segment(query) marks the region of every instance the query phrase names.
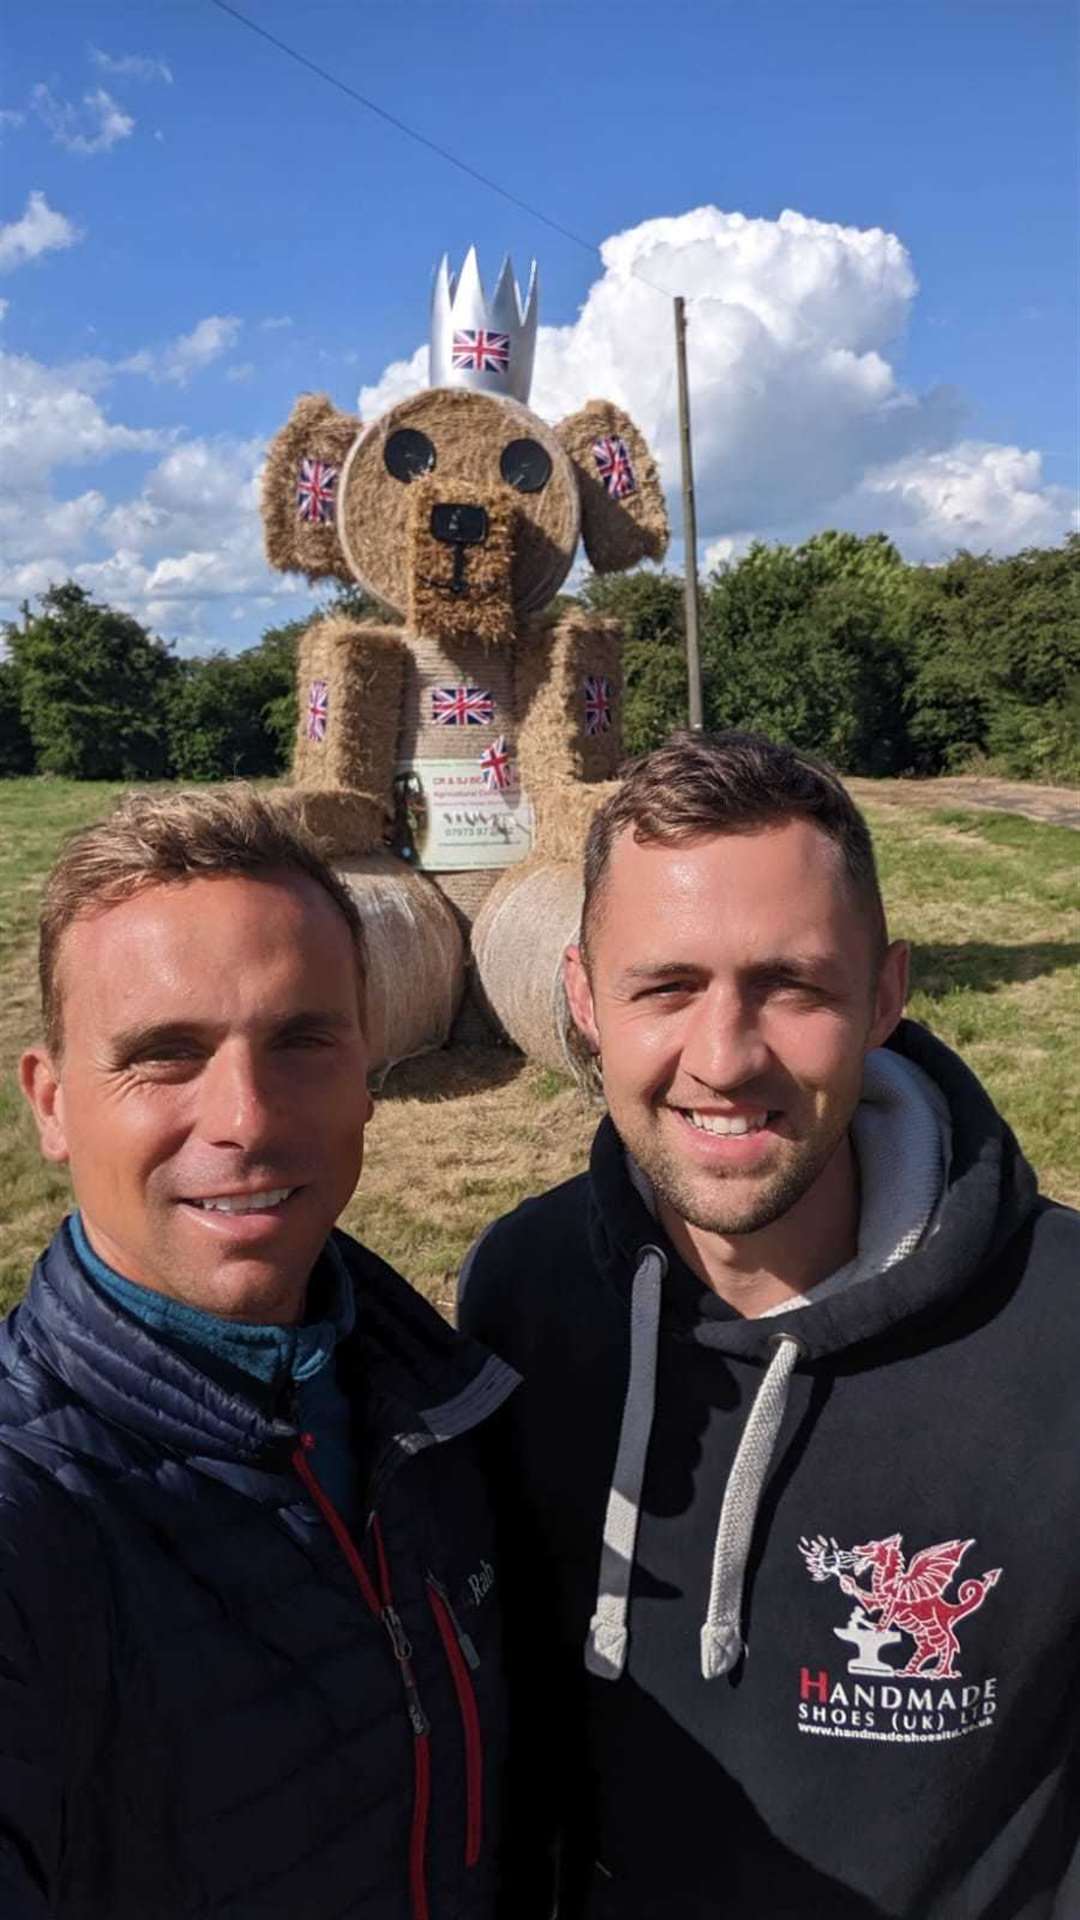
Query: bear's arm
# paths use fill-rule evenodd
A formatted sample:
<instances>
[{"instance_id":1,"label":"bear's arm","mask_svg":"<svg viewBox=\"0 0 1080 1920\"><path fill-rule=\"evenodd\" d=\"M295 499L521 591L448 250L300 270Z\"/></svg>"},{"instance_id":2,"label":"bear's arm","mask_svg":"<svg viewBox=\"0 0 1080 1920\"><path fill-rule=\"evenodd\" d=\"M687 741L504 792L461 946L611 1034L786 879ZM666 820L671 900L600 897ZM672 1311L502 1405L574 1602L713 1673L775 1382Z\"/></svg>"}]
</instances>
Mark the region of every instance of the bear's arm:
<instances>
[{"instance_id":1,"label":"bear's arm","mask_svg":"<svg viewBox=\"0 0 1080 1920\"><path fill-rule=\"evenodd\" d=\"M517 714L517 748L522 784L533 803L535 814L534 852L555 859L578 859L592 813L605 796L622 760L622 632L617 622L574 609L552 623L539 622L522 630L515 643L515 702Z\"/></svg>"},{"instance_id":2,"label":"bear's arm","mask_svg":"<svg viewBox=\"0 0 1080 1920\"><path fill-rule=\"evenodd\" d=\"M365 854L382 848L393 814L393 781L400 728L405 652L401 628L357 622L344 615L313 622L300 639L297 664L298 722L292 774L292 786L308 827L330 841L336 853Z\"/></svg>"}]
</instances>

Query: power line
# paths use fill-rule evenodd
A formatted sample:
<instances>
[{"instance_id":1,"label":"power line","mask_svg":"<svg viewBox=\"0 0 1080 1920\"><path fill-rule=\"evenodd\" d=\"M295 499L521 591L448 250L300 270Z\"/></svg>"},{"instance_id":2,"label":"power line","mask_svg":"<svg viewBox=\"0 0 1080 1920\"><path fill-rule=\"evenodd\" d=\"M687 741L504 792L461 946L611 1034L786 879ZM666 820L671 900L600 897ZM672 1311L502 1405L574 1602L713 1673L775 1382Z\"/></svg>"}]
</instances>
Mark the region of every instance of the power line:
<instances>
[{"instance_id":1,"label":"power line","mask_svg":"<svg viewBox=\"0 0 1080 1920\"><path fill-rule=\"evenodd\" d=\"M209 0L211 4L306 69L388 124L489 190L575 245L602 260L601 250L597 244L578 235L530 203L520 198L329 71L273 34L225 0ZM670 300L672 295L632 267L629 275Z\"/></svg>"}]
</instances>

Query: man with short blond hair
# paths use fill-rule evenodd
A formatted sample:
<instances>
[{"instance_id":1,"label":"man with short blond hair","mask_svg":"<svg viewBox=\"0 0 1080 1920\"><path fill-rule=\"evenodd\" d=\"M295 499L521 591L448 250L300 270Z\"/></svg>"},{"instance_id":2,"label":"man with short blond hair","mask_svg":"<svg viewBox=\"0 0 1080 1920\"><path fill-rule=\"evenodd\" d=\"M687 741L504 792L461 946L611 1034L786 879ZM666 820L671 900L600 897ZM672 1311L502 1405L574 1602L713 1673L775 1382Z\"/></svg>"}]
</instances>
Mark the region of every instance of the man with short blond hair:
<instances>
[{"instance_id":1,"label":"man with short blond hair","mask_svg":"<svg viewBox=\"0 0 1080 1920\"><path fill-rule=\"evenodd\" d=\"M516 1728L503 1913L514 1919L579 1920L1074 1920L1080 1909L1080 1533L1075 1524L1080 1448L1080 1215L1044 1200L1011 1132L964 1063L903 1012L908 950L888 939L869 831L835 773L756 734L683 735L636 764L590 829L581 938L567 955L566 996L608 1101L587 1174L523 1206L487 1232L463 1272L461 1321L525 1376L490 1437L500 1494Z\"/></svg>"},{"instance_id":2,"label":"man with short blond hair","mask_svg":"<svg viewBox=\"0 0 1080 1920\"><path fill-rule=\"evenodd\" d=\"M0 1329L0 1908L6 1920L315 1920L487 1920L502 1713L493 1602L474 1576L494 1563L486 1498L475 1458L476 1430L515 1385L510 1369L452 1331L386 1265L333 1227L359 1176L368 1118L362 927L352 895L272 798L241 787L218 792L129 796L110 819L73 837L47 882L39 939L44 1040L24 1055L21 1075L46 1159L69 1167L76 1205L36 1267L25 1299Z\"/></svg>"}]
</instances>

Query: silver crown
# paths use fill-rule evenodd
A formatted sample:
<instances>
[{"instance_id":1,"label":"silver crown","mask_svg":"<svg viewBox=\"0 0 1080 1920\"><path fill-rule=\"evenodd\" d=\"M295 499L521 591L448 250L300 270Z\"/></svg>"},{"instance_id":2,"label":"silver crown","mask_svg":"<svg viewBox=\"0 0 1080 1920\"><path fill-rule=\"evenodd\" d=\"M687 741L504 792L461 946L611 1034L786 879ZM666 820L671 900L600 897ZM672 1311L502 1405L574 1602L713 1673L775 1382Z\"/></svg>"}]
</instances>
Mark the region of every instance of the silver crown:
<instances>
[{"instance_id":1,"label":"silver crown","mask_svg":"<svg viewBox=\"0 0 1080 1920\"><path fill-rule=\"evenodd\" d=\"M432 387L469 388L527 402L531 385L538 316L538 282L536 262L532 267L526 299L522 300L509 257L505 258L490 304L482 283L475 247L470 247L459 275L451 275L448 258L444 255L436 272L432 302L429 377Z\"/></svg>"}]
</instances>

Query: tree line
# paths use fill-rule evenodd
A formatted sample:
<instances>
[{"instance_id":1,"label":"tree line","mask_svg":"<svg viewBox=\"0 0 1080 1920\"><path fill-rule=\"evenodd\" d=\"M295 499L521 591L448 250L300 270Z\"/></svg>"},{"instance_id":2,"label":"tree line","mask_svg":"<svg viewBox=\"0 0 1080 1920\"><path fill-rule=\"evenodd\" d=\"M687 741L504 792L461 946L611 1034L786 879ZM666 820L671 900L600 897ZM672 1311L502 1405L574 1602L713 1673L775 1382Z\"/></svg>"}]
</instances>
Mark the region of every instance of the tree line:
<instances>
[{"instance_id":1,"label":"tree line","mask_svg":"<svg viewBox=\"0 0 1080 1920\"><path fill-rule=\"evenodd\" d=\"M824 532L797 546L754 544L740 560L719 566L701 586L700 637L706 726L755 728L827 757L845 773L930 775L978 767L1015 777L1080 781L1080 535L1001 559L961 552L940 566L909 566L885 536ZM295 655L306 620L267 629L257 644L239 653L182 659L130 616L96 602L71 580L43 594L37 612L5 630L6 657L0 661L0 775L41 772L81 779L208 779L281 774L288 769L296 723ZM668 572L588 579L577 598L585 607L619 618L626 636L624 728L628 753L645 751L686 721L683 582ZM326 609L383 618L354 590Z\"/></svg>"}]
</instances>

